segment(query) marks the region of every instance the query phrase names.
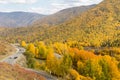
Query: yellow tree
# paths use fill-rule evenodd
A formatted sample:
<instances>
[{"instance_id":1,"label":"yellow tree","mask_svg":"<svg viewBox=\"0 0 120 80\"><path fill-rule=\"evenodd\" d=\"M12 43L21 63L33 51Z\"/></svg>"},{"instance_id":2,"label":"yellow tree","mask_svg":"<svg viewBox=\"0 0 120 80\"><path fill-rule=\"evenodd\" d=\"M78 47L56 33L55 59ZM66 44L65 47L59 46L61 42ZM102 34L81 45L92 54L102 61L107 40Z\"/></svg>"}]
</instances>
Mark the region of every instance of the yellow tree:
<instances>
[{"instance_id":1,"label":"yellow tree","mask_svg":"<svg viewBox=\"0 0 120 80\"><path fill-rule=\"evenodd\" d=\"M39 58L38 52L39 54L39 49L37 48L35 48L35 57L38 58Z\"/></svg>"},{"instance_id":2,"label":"yellow tree","mask_svg":"<svg viewBox=\"0 0 120 80\"><path fill-rule=\"evenodd\" d=\"M50 50L47 56L46 63L47 68L51 71L50 72L54 70L55 62L55 57L53 51L54 50Z\"/></svg>"},{"instance_id":3,"label":"yellow tree","mask_svg":"<svg viewBox=\"0 0 120 80\"><path fill-rule=\"evenodd\" d=\"M54 48L56 53L63 54L64 54L69 51L67 50L69 49L67 45L67 44L60 43L56 42L56 44L55 42L53 46Z\"/></svg>"},{"instance_id":4,"label":"yellow tree","mask_svg":"<svg viewBox=\"0 0 120 80\"><path fill-rule=\"evenodd\" d=\"M22 47L26 47L26 42L24 41L22 41L21 44Z\"/></svg>"},{"instance_id":5,"label":"yellow tree","mask_svg":"<svg viewBox=\"0 0 120 80\"><path fill-rule=\"evenodd\" d=\"M80 76L79 73L75 70L73 69L71 69L69 70L72 80L80 80Z\"/></svg>"},{"instance_id":6,"label":"yellow tree","mask_svg":"<svg viewBox=\"0 0 120 80\"><path fill-rule=\"evenodd\" d=\"M35 54L35 48L34 44L30 43L28 46L28 50L34 54Z\"/></svg>"}]
</instances>

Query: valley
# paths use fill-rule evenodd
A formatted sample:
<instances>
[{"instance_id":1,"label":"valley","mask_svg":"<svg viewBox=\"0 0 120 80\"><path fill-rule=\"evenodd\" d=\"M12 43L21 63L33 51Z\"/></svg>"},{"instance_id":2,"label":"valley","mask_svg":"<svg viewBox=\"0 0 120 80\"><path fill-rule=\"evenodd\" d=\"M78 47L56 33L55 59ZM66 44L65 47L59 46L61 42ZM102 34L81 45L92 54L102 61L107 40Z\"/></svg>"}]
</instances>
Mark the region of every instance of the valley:
<instances>
[{"instance_id":1,"label":"valley","mask_svg":"<svg viewBox=\"0 0 120 80\"><path fill-rule=\"evenodd\" d=\"M13 80L16 78L16 80L73 80L120 80L120 28L119 30L120 24L120 0L103 0L98 4L94 4L81 6L69 7L61 10L53 14L45 15L29 12L10 12L8 13L0 12L0 62L0 72L0 79L4 79L7 80L5 76L10 76L10 79ZM51 4L52 6L56 6L65 7L60 5L62 4ZM70 5L68 6L78 5L72 3L68 1ZM9 75L6 72L7 69L13 75ZM21 75L21 79L20 79L18 75ZM2 72L5 74L1 76ZM5 69L2 68L6 65ZM24 76L24 74L27 75L29 76ZM65 1L63 1L65 6ZM10 67L10 70L7 68ZM18 45L14 45L17 43ZM21 73L26 72L23 74ZM59 7L56 8L59 9ZM42 11L42 9L39 10ZM46 10L48 9L43 9Z\"/></svg>"}]
</instances>

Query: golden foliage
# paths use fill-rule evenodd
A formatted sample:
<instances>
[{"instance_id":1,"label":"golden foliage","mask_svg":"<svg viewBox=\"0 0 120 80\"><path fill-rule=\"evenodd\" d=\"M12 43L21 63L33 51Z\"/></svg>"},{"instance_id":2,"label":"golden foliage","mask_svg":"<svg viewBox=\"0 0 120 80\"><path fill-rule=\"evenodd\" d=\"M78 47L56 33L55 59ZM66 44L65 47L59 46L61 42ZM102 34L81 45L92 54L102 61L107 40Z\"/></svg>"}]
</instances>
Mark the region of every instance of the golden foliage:
<instances>
[{"instance_id":1,"label":"golden foliage","mask_svg":"<svg viewBox=\"0 0 120 80\"><path fill-rule=\"evenodd\" d=\"M80 80L80 78L79 74L76 70L72 69L70 69L70 72L69 70L71 77L72 75L72 80Z\"/></svg>"},{"instance_id":2,"label":"golden foliage","mask_svg":"<svg viewBox=\"0 0 120 80\"><path fill-rule=\"evenodd\" d=\"M26 42L24 41L22 41L21 44L22 47L26 47Z\"/></svg>"}]
</instances>

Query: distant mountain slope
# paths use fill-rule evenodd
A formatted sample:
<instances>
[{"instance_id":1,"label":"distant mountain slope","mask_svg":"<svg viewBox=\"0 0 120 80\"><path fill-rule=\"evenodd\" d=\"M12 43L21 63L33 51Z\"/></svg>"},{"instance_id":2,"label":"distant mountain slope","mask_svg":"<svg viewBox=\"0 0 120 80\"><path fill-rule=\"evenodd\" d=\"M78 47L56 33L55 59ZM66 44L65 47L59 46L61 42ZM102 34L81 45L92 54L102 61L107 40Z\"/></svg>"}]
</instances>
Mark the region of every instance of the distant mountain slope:
<instances>
[{"instance_id":1,"label":"distant mountain slope","mask_svg":"<svg viewBox=\"0 0 120 80\"><path fill-rule=\"evenodd\" d=\"M87 6L82 6L70 8L65 9L60 11L56 13L45 17L41 19L37 20L35 24L47 24L54 25L62 23L68 20L73 18L73 17L77 16L86 11L96 6L97 5L91 5Z\"/></svg>"},{"instance_id":2,"label":"distant mountain slope","mask_svg":"<svg viewBox=\"0 0 120 80\"><path fill-rule=\"evenodd\" d=\"M35 13L23 12L9 12L11 13L4 12L0 12L0 26L5 27L18 27L31 25L33 22L43 17L45 16L40 14Z\"/></svg>"}]
</instances>

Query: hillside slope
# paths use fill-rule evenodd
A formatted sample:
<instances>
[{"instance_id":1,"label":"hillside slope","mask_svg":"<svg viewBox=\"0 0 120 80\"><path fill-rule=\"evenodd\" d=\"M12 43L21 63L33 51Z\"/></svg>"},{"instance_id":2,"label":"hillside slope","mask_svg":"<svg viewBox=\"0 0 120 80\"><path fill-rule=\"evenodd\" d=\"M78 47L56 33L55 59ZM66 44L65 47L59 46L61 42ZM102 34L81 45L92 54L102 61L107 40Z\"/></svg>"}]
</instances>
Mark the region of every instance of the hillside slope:
<instances>
[{"instance_id":1,"label":"hillside slope","mask_svg":"<svg viewBox=\"0 0 120 80\"><path fill-rule=\"evenodd\" d=\"M47 33L46 31L44 35L47 35L43 38L47 39L50 38L49 40L56 41L58 41L63 40L61 41L68 40L75 40L83 42L87 42L94 45L102 45L101 43L105 42L106 40L106 42L110 40L114 39L116 40L120 38L120 37L118 37L120 34L119 28L120 26L120 14L119 16L120 10L120 1L118 0L104 0L104 1L95 7L96 8L90 9L90 10L71 20L68 20L70 21L64 23L53 29L51 28Z\"/></svg>"},{"instance_id":2,"label":"hillside slope","mask_svg":"<svg viewBox=\"0 0 120 80\"><path fill-rule=\"evenodd\" d=\"M8 43L4 41L1 41L0 39L0 60L1 60L6 57L14 53L16 50L13 46Z\"/></svg>"},{"instance_id":3,"label":"hillside slope","mask_svg":"<svg viewBox=\"0 0 120 80\"><path fill-rule=\"evenodd\" d=\"M82 6L69 8L62 10L56 13L45 17L36 21L35 24L37 25L38 23L38 25L42 24L46 24L53 25L59 24L69 20L75 17L76 16L77 16L90 9L96 6L97 5L91 5L87 6Z\"/></svg>"},{"instance_id":4,"label":"hillside slope","mask_svg":"<svg viewBox=\"0 0 120 80\"><path fill-rule=\"evenodd\" d=\"M39 40L43 40L47 42L53 41L51 42L62 41L76 41L89 43L92 46L99 46L108 45L108 46L112 44L113 43L118 46L120 45L120 25L120 14L119 16L120 10L120 1L118 0L105 0L99 4L95 7L91 9L68 21L63 23L63 24L58 25L50 27L46 26L41 27L40 24L36 25L31 26L33 27L25 28L19 28L13 29L7 32L7 34L5 34L6 39L8 40L12 40L16 41L25 40L29 42L32 41ZM10 37L7 37L8 36ZM14 36L16 37L13 37Z\"/></svg>"},{"instance_id":5,"label":"hillside slope","mask_svg":"<svg viewBox=\"0 0 120 80\"><path fill-rule=\"evenodd\" d=\"M26 69L21 68L18 66L13 66L8 64L2 63L0 63L0 80L47 80L45 78L41 76L36 74L36 73L30 71L24 70Z\"/></svg>"},{"instance_id":6,"label":"hillside slope","mask_svg":"<svg viewBox=\"0 0 120 80\"><path fill-rule=\"evenodd\" d=\"M31 25L33 22L43 17L45 16L40 14L35 13L23 12L9 12L11 13L4 12L0 12L0 26L5 27L18 27Z\"/></svg>"}]
</instances>

